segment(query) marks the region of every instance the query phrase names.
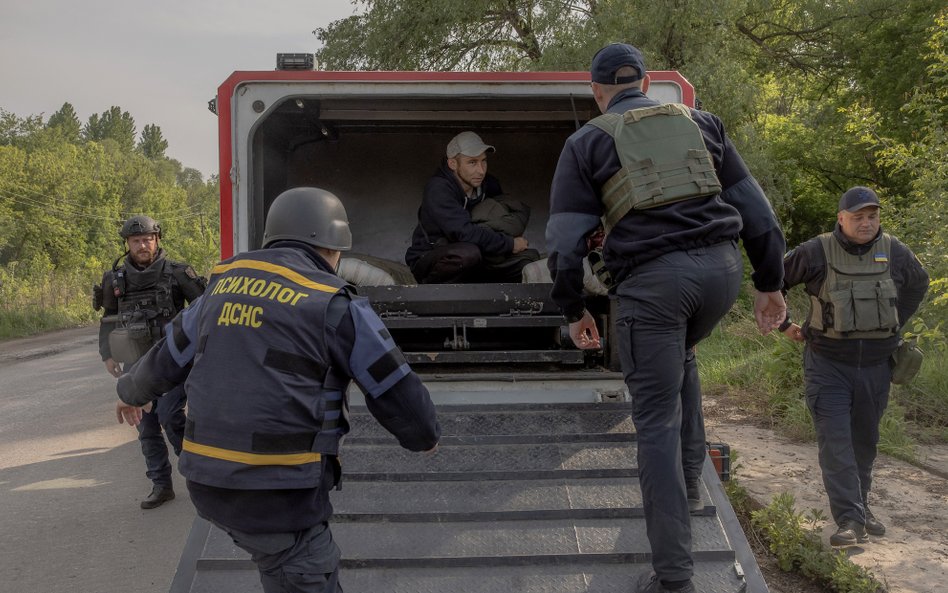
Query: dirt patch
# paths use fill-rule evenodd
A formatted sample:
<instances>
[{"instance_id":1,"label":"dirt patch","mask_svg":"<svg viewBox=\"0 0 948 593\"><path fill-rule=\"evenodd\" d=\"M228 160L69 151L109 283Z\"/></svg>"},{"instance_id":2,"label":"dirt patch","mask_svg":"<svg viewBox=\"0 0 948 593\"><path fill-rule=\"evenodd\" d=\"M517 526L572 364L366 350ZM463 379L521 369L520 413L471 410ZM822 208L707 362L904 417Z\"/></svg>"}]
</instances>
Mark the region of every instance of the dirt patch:
<instances>
[{"instance_id":1,"label":"dirt patch","mask_svg":"<svg viewBox=\"0 0 948 593\"><path fill-rule=\"evenodd\" d=\"M926 447L922 461L926 467L922 468L882 455L876 461L870 502L875 516L887 525L887 534L882 537L872 537L869 543L849 548L851 560L869 571L893 593L934 593L948 590L948 479L948 447ZM830 513L820 474L815 443L795 442L770 430L731 393L715 393L705 397L706 421L709 440L728 443L737 455L736 478L758 504L766 505L778 494L789 491L795 498L797 511L806 513L811 509L819 509L829 518ZM782 593L821 590L807 589L805 580L783 583L778 567L776 574L769 568L765 548L758 542L752 542L771 591ZM832 521L827 521L822 530L823 543L828 546L829 536L836 530Z\"/></svg>"}]
</instances>

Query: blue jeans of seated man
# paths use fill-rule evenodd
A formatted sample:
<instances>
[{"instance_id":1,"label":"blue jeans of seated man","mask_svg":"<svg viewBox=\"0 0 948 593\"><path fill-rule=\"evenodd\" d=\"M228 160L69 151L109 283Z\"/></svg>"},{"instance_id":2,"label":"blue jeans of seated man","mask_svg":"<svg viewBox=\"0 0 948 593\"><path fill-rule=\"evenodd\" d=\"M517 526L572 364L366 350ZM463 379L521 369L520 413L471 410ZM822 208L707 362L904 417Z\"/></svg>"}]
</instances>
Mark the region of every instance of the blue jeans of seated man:
<instances>
[{"instance_id":1,"label":"blue jeans of seated man","mask_svg":"<svg viewBox=\"0 0 948 593\"><path fill-rule=\"evenodd\" d=\"M709 335L737 298L742 278L742 261L735 243L727 242L715 246L668 253L634 268L631 273L617 288L617 339L623 373L633 401L633 419L637 434L637 457L647 531L655 574L663 581L689 580L693 574L691 523L684 479L699 476L706 452L700 388L694 349L698 342Z\"/></svg>"},{"instance_id":2,"label":"blue jeans of seated man","mask_svg":"<svg viewBox=\"0 0 948 593\"><path fill-rule=\"evenodd\" d=\"M821 355L806 347L804 351L804 371L807 405L813 418L818 439L820 468L832 515L838 525L845 520L852 520L865 525L865 506L871 486L871 478L879 437L879 424L888 403L891 375L888 359L872 366L856 366L833 360Z\"/></svg>"},{"instance_id":3,"label":"blue jeans of seated man","mask_svg":"<svg viewBox=\"0 0 948 593\"><path fill-rule=\"evenodd\" d=\"M176 455L180 455L185 427L185 412L186 398L183 385L179 385L156 400L153 411L143 413L141 422L138 427L139 438L146 465L146 476L157 486L172 487L172 467L165 438L171 443Z\"/></svg>"}]
</instances>

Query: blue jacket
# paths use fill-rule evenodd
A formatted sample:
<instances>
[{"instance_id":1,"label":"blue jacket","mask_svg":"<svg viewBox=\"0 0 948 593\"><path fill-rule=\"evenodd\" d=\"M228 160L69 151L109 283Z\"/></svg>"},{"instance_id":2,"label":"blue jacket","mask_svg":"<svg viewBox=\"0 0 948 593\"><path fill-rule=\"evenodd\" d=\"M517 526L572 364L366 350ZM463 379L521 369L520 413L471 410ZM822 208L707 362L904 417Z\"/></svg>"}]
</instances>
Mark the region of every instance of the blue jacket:
<instances>
[{"instance_id":1,"label":"blue jacket","mask_svg":"<svg viewBox=\"0 0 948 593\"><path fill-rule=\"evenodd\" d=\"M240 255L216 266L207 293L168 325L167 336L119 380L118 393L125 402L139 406L184 380L189 397L189 416L180 466L199 514L225 525L248 532L296 531L326 520L332 515L327 493L339 480L338 446L349 427L347 389L353 378L366 394L367 409L410 450L432 449L441 435L429 395L365 299L355 297L315 251L297 242L278 242L265 249Z\"/></svg>"},{"instance_id":2,"label":"blue jacket","mask_svg":"<svg viewBox=\"0 0 948 593\"><path fill-rule=\"evenodd\" d=\"M646 210L631 211L609 232L604 247L605 262L617 284L631 273L635 267L668 252L706 246L741 238L754 269L753 282L758 290L770 292L779 290L782 284L782 257L785 250L785 241L769 202L726 135L721 120L709 113L692 109L692 118L700 129L722 187L722 192L716 196L692 199ZM601 188L621 167L613 139L600 128L587 124L568 138L559 158L551 189L551 213L546 232L546 244L550 252L548 263L554 282L552 297L570 321L578 318L584 309L582 298L583 259L588 252L586 238L599 226L602 213ZM608 108L609 113L623 113L631 109L659 104L636 89L626 89L615 95Z\"/></svg>"},{"instance_id":3,"label":"blue jacket","mask_svg":"<svg viewBox=\"0 0 948 593\"><path fill-rule=\"evenodd\" d=\"M488 173L475 200L468 197L445 160L426 184L421 205L418 212L419 223L414 230L411 244L406 253L405 260L409 268L437 244L464 242L476 244L484 255L510 255L513 249L513 238L504 234L474 223L469 212L486 197L493 198L502 194L500 182Z\"/></svg>"}]
</instances>

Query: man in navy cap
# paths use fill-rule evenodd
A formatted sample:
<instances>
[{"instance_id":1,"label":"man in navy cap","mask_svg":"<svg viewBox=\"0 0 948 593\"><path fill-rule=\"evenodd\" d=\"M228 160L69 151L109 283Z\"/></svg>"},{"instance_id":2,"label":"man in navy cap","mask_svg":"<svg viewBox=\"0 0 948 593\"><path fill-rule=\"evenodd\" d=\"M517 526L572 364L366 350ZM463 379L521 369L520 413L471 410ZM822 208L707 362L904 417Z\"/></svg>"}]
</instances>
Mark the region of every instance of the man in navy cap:
<instances>
[{"instance_id":1,"label":"man in navy cap","mask_svg":"<svg viewBox=\"0 0 948 593\"><path fill-rule=\"evenodd\" d=\"M814 420L819 446L819 461L832 515L839 529L829 539L833 546L847 546L868 541L868 535L884 536L885 525L873 515L868 505L872 468L877 451L880 421L888 401L891 376L890 359L899 345L899 332L920 305L928 286L928 275L910 248L880 229L880 199L872 189L858 185L847 190L840 199L835 230L810 239L788 253L785 258L784 292L796 284L803 284L812 304L802 327L790 320L789 314L779 328L788 338L804 342L804 374L807 405Z\"/></svg>"},{"instance_id":2,"label":"man in navy cap","mask_svg":"<svg viewBox=\"0 0 948 593\"><path fill-rule=\"evenodd\" d=\"M552 297L567 318L572 339L579 348L600 348L599 329L583 303L583 261L601 224L606 232L603 248L604 262L616 285L609 291L617 298L616 337L623 371L634 405L633 417L638 437L638 466L654 572L640 575L635 592L694 591L689 512L703 508L698 481L706 453L695 345L709 333L735 302L742 282L742 260L737 244L741 239L754 269L755 316L762 334L777 327L786 314L782 295L784 238L765 195L724 132L723 124L716 116L679 105L662 105L646 96L649 80L641 52L629 44L610 44L594 55L591 68L592 93L603 115L586 124L565 142L553 180L546 241L551 250L549 264L554 280Z\"/></svg>"}]
</instances>

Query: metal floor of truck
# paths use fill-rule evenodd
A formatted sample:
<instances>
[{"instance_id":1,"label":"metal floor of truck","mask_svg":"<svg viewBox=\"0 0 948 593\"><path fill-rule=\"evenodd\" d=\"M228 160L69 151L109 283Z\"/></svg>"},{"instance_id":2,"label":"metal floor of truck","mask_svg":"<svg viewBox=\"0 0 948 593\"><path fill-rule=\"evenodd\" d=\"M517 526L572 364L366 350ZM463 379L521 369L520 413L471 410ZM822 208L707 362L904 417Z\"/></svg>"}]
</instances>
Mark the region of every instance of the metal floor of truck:
<instances>
[{"instance_id":1,"label":"metal floor of truck","mask_svg":"<svg viewBox=\"0 0 948 593\"><path fill-rule=\"evenodd\" d=\"M650 555L637 476L635 436L628 402L523 403L437 405L444 435L437 453L430 456L404 451L362 408L353 407L352 429L341 452L344 469L342 489L333 492L332 532L343 553L341 583L345 591L378 593L611 592L629 591L638 573L650 570ZM702 477L704 512L692 517L696 588L703 593L767 593L767 588L709 459ZM171 593L240 593L262 591L255 566L227 535L198 518L194 524L171 587Z\"/></svg>"}]
</instances>

